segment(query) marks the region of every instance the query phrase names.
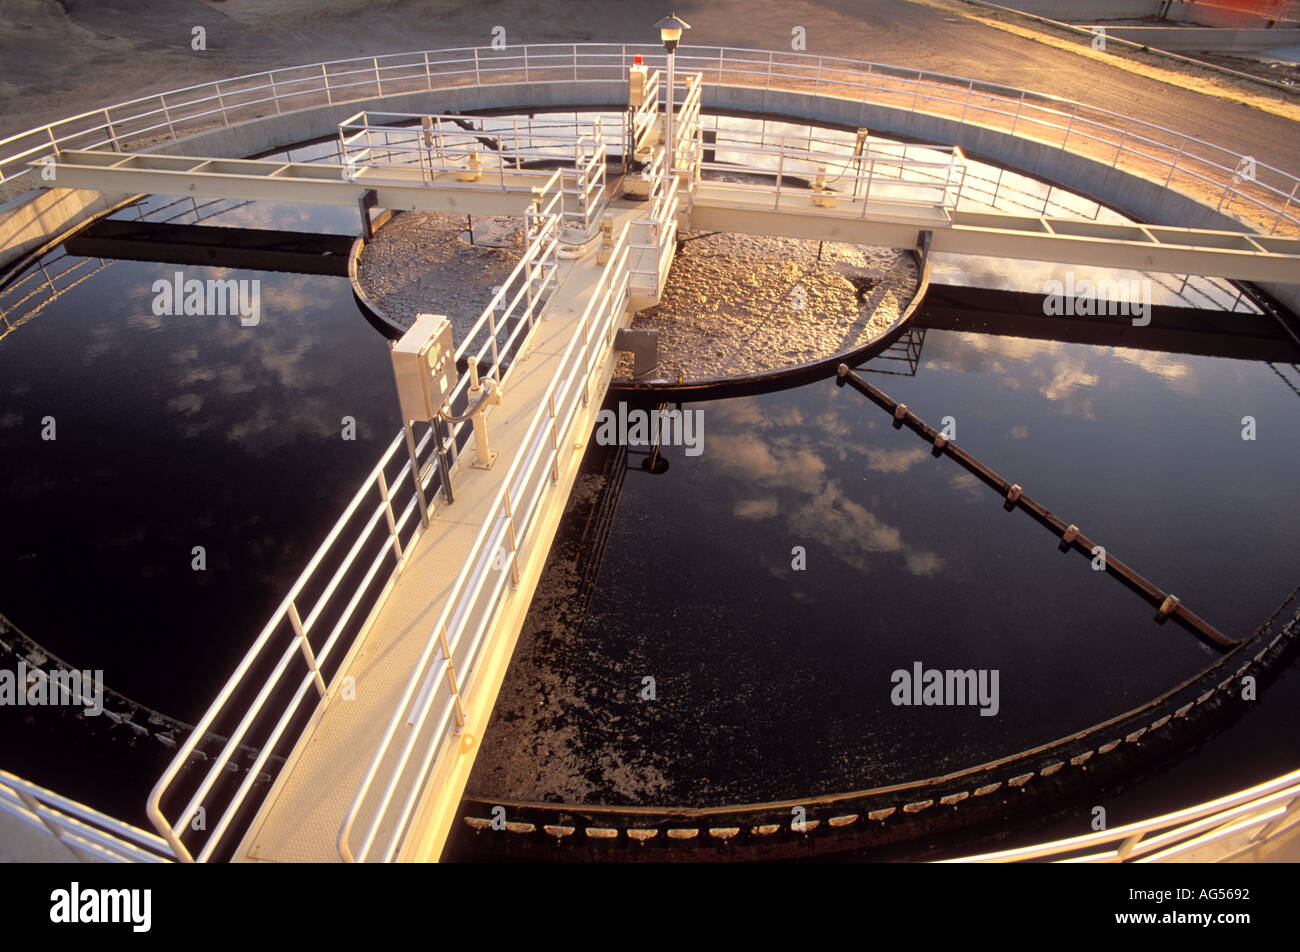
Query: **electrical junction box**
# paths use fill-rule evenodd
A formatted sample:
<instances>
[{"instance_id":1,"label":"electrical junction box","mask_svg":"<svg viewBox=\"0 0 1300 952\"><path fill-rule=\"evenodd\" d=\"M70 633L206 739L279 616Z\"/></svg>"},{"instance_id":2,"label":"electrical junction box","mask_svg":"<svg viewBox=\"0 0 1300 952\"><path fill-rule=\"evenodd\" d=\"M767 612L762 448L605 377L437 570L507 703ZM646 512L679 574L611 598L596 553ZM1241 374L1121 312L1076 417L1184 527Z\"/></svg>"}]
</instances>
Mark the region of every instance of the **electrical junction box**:
<instances>
[{"instance_id":1,"label":"electrical junction box","mask_svg":"<svg viewBox=\"0 0 1300 952\"><path fill-rule=\"evenodd\" d=\"M419 314L412 325L393 346L391 353L400 407L404 420L432 420L437 416L439 408L448 400L458 381L451 322L443 315Z\"/></svg>"},{"instance_id":2,"label":"electrical junction box","mask_svg":"<svg viewBox=\"0 0 1300 952\"><path fill-rule=\"evenodd\" d=\"M629 105L634 108L641 106L644 101L645 87L647 80L647 67L643 64L639 63L629 68Z\"/></svg>"}]
</instances>

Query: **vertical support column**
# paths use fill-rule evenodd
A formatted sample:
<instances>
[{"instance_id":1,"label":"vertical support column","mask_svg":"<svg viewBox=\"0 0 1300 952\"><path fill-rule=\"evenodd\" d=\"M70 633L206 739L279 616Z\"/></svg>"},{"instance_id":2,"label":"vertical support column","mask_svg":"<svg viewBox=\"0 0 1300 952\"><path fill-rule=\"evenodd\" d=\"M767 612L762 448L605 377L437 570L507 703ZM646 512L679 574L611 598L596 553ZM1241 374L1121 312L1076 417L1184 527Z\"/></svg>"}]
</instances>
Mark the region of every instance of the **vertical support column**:
<instances>
[{"instance_id":1,"label":"vertical support column","mask_svg":"<svg viewBox=\"0 0 1300 952\"><path fill-rule=\"evenodd\" d=\"M422 527L427 528L429 524L428 504L425 496L416 445L409 420L404 420L403 424L407 448L411 466L412 478L419 506Z\"/></svg>"},{"instance_id":2,"label":"vertical support column","mask_svg":"<svg viewBox=\"0 0 1300 952\"><path fill-rule=\"evenodd\" d=\"M358 206L360 214L362 234L366 241L374 239L369 210L377 205L377 193L372 189L367 189L358 199Z\"/></svg>"}]
</instances>

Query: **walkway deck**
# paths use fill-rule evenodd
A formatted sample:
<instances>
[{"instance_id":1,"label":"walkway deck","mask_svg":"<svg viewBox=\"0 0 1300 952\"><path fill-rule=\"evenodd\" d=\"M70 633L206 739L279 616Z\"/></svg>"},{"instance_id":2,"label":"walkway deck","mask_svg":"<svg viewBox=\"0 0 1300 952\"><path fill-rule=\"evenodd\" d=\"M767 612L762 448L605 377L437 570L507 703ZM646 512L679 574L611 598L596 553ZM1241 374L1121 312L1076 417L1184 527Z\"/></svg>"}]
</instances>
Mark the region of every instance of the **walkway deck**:
<instances>
[{"instance_id":1,"label":"walkway deck","mask_svg":"<svg viewBox=\"0 0 1300 952\"><path fill-rule=\"evenodd\" d=\"M456 502L436 508L428 528L408 556L409 563L344 672L355 679L355 701L333 696L290 756L271 795L236 854L236 860L268 862L328 862L340 860L336 842L343 819L456 578L466 561L492 502L574 334L601 268L592 247L583 258L560 262L558 284L527 348L504 379L504 403L487 411L492 447L501 454L493 468L486 471L459 464L453 475ZM441 758L435 769L437 799L414 849L424 859L438 858L491 711L584 448L571 433L586 434L602 401L616 355L607 352L600 390L593 393L588 414L580 417L569 435L571 451L561 456L561 477L538 524L534 551L521 561L521 583L508 597L501 624L495 625L470 684L464 686L467 722L458 754ZM626 221L644 216L646 205L621 200L608 206L618 232ZM474 452L466 447L465 464Z\"/></svg>"}]
</instances>

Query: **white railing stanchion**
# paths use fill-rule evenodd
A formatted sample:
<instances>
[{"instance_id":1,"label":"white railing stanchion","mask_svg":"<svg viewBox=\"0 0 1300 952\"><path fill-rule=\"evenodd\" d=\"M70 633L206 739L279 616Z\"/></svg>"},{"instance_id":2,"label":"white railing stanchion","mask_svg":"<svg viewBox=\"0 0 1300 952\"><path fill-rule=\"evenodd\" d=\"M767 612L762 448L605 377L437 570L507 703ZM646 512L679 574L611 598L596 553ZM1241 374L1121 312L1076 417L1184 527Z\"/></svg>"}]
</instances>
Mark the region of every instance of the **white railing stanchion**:
<instances>
[{"instance_id":1,"label":"white railing stanchion","mask_svg":"<svg viewBox=\"0 0 1300 952\"><path fill-rule=\"evenodd\" d=\"M381 469L377 476L379 491L385 506L386 521L389 529L395 562L400 567L404 556L393 510L389 488L386 479Z\"/></svg>"},{"instance_id":2,"label":"white railing stanchion","mask_svg":"<svg viewBox=\"0 0 1300 952\"><path fill-rule=\"evenodd\" d=\"M290 601L288 611L288 616L301 652L309 668L313 674L313 680L320 696L324 697L327 692L315 655L307 638L295 603Z\"/></svg>"}]
</instances>

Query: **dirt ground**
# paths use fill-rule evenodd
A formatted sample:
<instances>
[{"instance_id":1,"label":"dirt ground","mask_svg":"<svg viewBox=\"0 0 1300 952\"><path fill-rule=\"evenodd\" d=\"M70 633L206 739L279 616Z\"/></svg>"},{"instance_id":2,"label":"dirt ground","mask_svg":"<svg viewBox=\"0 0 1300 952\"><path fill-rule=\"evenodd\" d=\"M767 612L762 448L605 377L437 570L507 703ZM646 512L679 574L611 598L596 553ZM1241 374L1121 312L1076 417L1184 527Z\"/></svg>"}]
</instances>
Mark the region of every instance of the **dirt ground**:
<instances>
[{"instance_id":1,"label":"dirt ground","mask_svg":"<svg viewBox=\"0 0 1300 952\"><path fill-rule=\"evenodd\" d=\"M662 0L565 0L561 14L534 0L33 0L5 0L0 6L0 136L83 111L151 93L264 69L366 55L487 44L496 25L505 28L507 44L549 42L655 42L654 24L667 10ZM1227 146L1247 140L1257 158L1284 169L1300 167L1300 139L1284 116L1300 109L1296 96L1222 78L1209 70L1173 71L1155 57L1104 57L1026 26L1026 21L953 0L724 0L683 0L675 11L694 26L685 41L757 49L791 49L794 27L805 29L807 53L894 63L1045 91L1180 129ZM193 29L205 29L206 50L192 50Z\"/></svg>"}]
</instances>

